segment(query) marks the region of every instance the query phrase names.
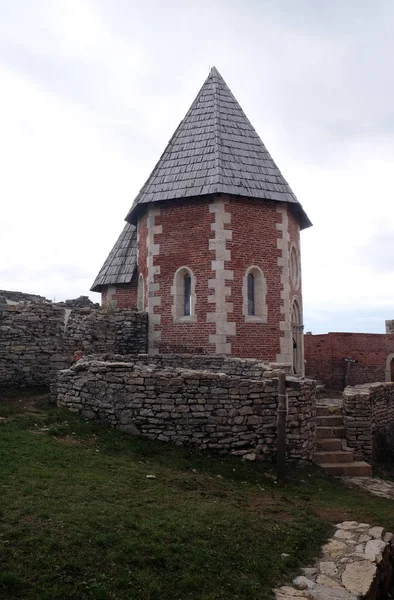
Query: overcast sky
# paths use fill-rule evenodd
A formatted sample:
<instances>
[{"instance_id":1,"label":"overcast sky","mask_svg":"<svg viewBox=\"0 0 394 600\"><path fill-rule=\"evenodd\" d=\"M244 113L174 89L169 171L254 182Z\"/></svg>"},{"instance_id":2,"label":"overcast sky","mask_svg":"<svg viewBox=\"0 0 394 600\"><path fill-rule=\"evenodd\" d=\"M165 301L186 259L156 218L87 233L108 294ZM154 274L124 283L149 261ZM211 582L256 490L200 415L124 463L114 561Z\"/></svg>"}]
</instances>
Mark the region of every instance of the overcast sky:
<instances>
[{"instance_id":1,"label":"overcast sky","mask_svg":"<svg viewBox=\"0 0 394 600\"><path fill-rule=\"evenodd\" d=\"M0 0L0 288L36 293L58 300L88 294L91 284L122 229L123 220L136 195L207 76L211 65L218 68L315 225L302 233L304 317L306 332L349 331L384 332L384 319L394 317L394 200L392 180L394 160L394 0L34 0ZM89 293L98 302L99 294Z\"/></svg>"}]
</instances>

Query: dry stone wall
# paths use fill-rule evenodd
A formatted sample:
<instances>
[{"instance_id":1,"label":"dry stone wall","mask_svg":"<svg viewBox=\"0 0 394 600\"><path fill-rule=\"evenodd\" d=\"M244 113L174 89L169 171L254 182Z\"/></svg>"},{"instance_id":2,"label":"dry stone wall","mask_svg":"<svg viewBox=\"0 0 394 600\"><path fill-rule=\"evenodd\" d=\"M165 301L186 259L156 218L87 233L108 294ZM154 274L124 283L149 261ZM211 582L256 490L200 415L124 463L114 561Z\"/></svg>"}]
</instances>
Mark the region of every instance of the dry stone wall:
<instances>
[{"instance_id":1,"label":"dry stone wall","mask_svg":"<svg viewBox=\"0 0 394 600\"><path fill-rule=\"evenodd\" d=\"M348 446L354 448L356 457L367 461L376 461L387 460L394 454L394 383L385 383L365 384L346 388L343 393L343 403L345 434Z\"/></svg>"},{"instance_id":2,"label":"dry stone wall","mask_svg":"<svg viewBox=\"0 0 394 600\"><path fill-rule=\"evenodd\" d=\"M47 301L33 300L17 302L3 296L0 301L0 388L8 388L24 386L49 385L52 372L60 368L66 368L71 364L73 353L77 350L84 352L99 352L108 351L121 354L146 352L147 340L147 315L127 309L118 309L107 311L95 307L71 308L57 305Z\"/></svg>"},{"instance_id":3,"label":"dry stone wall","mask_svg":"<svg viewBox=\"0 0 394 600\"><path fill-rule=\"evenodd\" d=\"M235 455L246 455L251 459L272 456L276 451L276 439L278 382L272 371L259 380L248 379L210 371L165 367L137 362L115 362L101 361L87 358L58 374L57 389L58 405L79 413L89 419L96 420L128 432L163 441L179 444L191 444L203 449L208 448ZM315 382L288 377L287 381L289 402L287 426L287 452L290 459L309 461L315 458Z\"/></svg>"},{"instance_id":4,"label":"dry stone wall","mask_svg":"<svg viewBox=\"0 0 394 600\"><path fill-rule=\"evenodd\" d=\"M163 369L168 368L181 368L195 370L209 371L217 373L223 373L232 376L261 380L265 377L270 377L276 369L285 370L291 375L291 366L274 363L265 363L257 359L228 357L212 355L174 354L161 354L149 355L145 354L133 355L116 355L109 353L98 353L89 355L89 360L94 360L114 362L125 361L132 363L136 363L155 366Z\"/></svg>"}]
</instances>

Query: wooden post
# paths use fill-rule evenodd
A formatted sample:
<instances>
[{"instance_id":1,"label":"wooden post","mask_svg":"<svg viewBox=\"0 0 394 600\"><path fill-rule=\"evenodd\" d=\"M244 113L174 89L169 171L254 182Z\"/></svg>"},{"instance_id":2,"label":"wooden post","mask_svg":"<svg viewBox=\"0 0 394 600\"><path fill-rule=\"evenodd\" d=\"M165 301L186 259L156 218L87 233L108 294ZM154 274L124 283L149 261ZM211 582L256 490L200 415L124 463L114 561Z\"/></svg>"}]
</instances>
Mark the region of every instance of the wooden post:
<instances>
[{"instance_id":1,"label":"wooden post","mask_svg":"<svg viewBox=\"0 0 394 600\"><path fill-rule=\"evenodd\" d=\"M277 433L277 462L278 480L281 484L286 482L286 424L287 408L286 385L286 376L285 372L280 372L278 378L278 410Z\"/></svg>"}]
</instances>

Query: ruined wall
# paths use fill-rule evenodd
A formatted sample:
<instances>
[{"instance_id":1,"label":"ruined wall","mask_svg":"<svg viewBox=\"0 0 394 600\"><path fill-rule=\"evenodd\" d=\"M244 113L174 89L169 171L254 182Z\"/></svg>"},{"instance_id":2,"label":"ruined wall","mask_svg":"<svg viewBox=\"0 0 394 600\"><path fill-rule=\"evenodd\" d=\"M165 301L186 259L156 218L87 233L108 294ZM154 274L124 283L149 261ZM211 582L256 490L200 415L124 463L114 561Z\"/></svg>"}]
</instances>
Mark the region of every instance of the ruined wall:
<instances>
[{"instance_id":1,"label":"ruined wall","mask_svg":"<svg viewBox=\"0 0 394 600\"><path fill-rule=\"evenodd\" d=\"M52 305L46 302L29 302L17 304L0 304L0 387L17 387L21 385L44 385L49 383L50 357L58 353L64 329L64 309Z\"/></svg>"},{"instance_id":2,"label":"ruined wall","mask_svg":"<svg viewBox=\"0 0 394 600\"><path fill-rule=\"evenodd\" d=\"M322 381L331 389L341 390L348 385L356 385L380 381L383 382L391 377L389 356L394 352L394 334L338 333L329 333L322 335L313 335L309 334L304 336L305 357L306 361L305 369L307 377L315 378ZM356 362L350 364L347 378L347 364L344 358L350 358Z\"/></svg>"},{"instance_id":3,"label":"ruined wall","mask_svg":"<svg viewBox=\"0 0 394 600\"><path fill-rule=\"evenodd\" d=\"M203 449L208 448L236 455L255 454L258 459L276 454L276 442L278 379L266 377L260 381L205 371L166 368L138 363L112 362L87 359L80 361L70 369L58 373L58 405L80 413L87 418L100 421L123 430L150 438L174 443L191 444ZM315 455L315 387L313 382L289 377L287 381L289 401L289 411L287 423L288 457L299 460L313 460Z\"/></svg>"},{"instance_id":4,"label":"ruined wall","mask_svg":"<svg viewBox=\"0 0 394 600\"><path fill-rule=\"evenodd\" d=\"M391 459L394 453L394 382L366 384L346 388L343 393L344 426L347 444L356 450L355 454L358 459L378 461Z\"/></svg>"},{"instance_id":5,"label":"ruined wall","mask_svg":"<svg viewBox=\"0 0 394 600\"><path fill-rule=\"evenodd\" d=\"M136 355L128 354L122 356L105 352L104 354L91 354L84 359L115 362L126 361L134 364L136 363L149 366L152 365L162 369L169 368L182 368L192 370L197 370L210 371L218 373L224 373L231 376L253 379L262 379L266 377L271 377L276 374L278 369L283 370L291 374L291 367L287 365L280 365L276 363L265 364L257 359L245 359L233 357L226 357L211 355L175 354L158 354L154 355L140 354Z\"/></svg>"},{"instance_id":6,"label":"ruined wall","mask_svg":"<svg viewBox=\"0 0 394 600\"><path fill-rule=\"evenodd\" d=\"M59 368L65 368L70 365L73 353L78 350L85 352L112 352L123 354L145 352L147 344L147 315L127 309L105 311L99 308L89 307L71 309L44 301L28 301L11 304L0 302L0 388L7 388L23 386L46 385L50 384L51 372Z\"/></svg>"}]
</instances>

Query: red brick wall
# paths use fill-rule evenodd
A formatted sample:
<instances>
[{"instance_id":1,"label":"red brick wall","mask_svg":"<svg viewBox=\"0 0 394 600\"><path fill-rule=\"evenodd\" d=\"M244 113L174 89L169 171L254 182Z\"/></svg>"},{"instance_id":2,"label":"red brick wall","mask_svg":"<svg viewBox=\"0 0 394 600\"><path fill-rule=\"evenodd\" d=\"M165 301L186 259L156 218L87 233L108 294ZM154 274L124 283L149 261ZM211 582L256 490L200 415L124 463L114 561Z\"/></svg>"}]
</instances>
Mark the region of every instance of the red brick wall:
<instances>
[{"instance_id":1,"label":"red brick wall","mask_svg":"<svg viewBox=\"0 0 394 600\"><path fill-rule=\"evenodd\" d=\"M161 205L161 213L155 219L155 226L162 226L162 233L154 235L154 243L160 245L160 254L154 257L154 265L160 267L160 275L155 276L155 281L160 283L160 290L154 294L161 297L161 307L154 307L154 312L161 315L161 342L157 344L161 352L215 353L215 346L209 343L209 335L215 333L215 323L207 323L206 314L214 310L214 305L207 300L213 293L208 287L208 280L216 277L212 268L213 252L209 250L209 240L215 236L211 228L216 216L209 210L209 200L198 200L184 202L167 202ZM227 241L226 247L231 253L231 261L226 261L225 269L234 270L234 280L228 283L231 288L231 296L227 300L233 303L233 312L228 314L228 322L236 322L236 336L228 336L233 356L262 358L275 361L280 349L280 338L282 334L279 324L283 317L280 312L281 300L281 269L277 266L281 251L277 248L278 230L276 225L282 221L282 215L277 212L275 203L233 198L227 198L225 211L231 213L231 223L225 225L226 229L232 229L232 239ZM267 282L268 323L246 323L242 311L243 302L242 287L245 270L252 265L258 265L262 270ZM196 278L196 305L197 323L174 323L172 313L173 297L171 293L175 271L182 266L190 267ZM146 244L146 236L141 235L143 218L140 222L140 238L139 263L141 272L145 274L146 256L142 255ZM290 214L291 231L290 236L299 248L299 226Z\"/></svg>"},{"instance_id":2,"label":"red brick wall","mask_svg":"<svg viewBox=\"0 0 394 600\"><path fill-rule=\"evenodd\" d=\"M215 312L215 305L207 300L214 293L207 283L216 277L211 265L216 256L209 248L209 241L216 236L211 226L215 221L215 215L209 208L212 198L206 199L200 198L195 200L168 202L160 204L160 214L155 217L154 224L156 231L162 226L162 233L155 233L153 243L159 245L159 254L153 258L153 265L160 268L160 273L154 276L154 282L161 285L152 295L161 297L161 304L153 308L154 314L160 314L160 324L154 327L161 332L161 341L156 344L161 352L187 352L205 354L215 354L215 345L209 343L209 335L216 332L215 323L207 323L207 313ZM280 325L284 315L279 311L283 305L281 277L282 268L278 266L278 259L283 255L276 240L283 235L276 225L282 224L282 214L278 212L276 203L226 197L222 197L226 203L225 210L231 214L231 223L225 224L224 228L232 230L232 239L227 241L226 247L231 253L231 261L225 261L225 269L234 271L234 280L227 282L232 291L227 300L233 304L233 312L228 314L228 322L236 322L236 336L227 336L227 342L231 343L232 356L256 358L276 361L277 354L281 353L280 339L283 334ZM268 323L246 323L243 313L243 299L242 288L245 271L252 265L259 266L263 271L267 284ZM174 323L172 312L173 298L171 291L176 270L183 266L189 267L196 278L196 309L197 323ZM145 285L145 307L147 307L147 238L148 232L147 219L148 211L139 218L138 229L138 272L143 274ZM288 214L289 251L293 242L299 250L299 224L289 208ZM131 287L133 307L137 305L138 276L134 276ZM296 295L302 304L301 283L297 291L290 286L290 311L292 298ZM127 294L127 287L121 292Z\"/></svg>"},{"instance_id":3,"label":"red brick wall","mask_svg":"<svg viewBox=\"0 0 394 600\"><path fill-rule=\"evenodd\" d=\"M214 277L211 268L211 261L213 257L208 249L208 240L212 235L210 226L213 221L213 215L209 211L209 202L200 200L182 203L176 202L168 202L161 207L161 214L155 220L155 225L162 225L163 233L155 236L155 243L160 244L160 255L154 258L154 264L160 266L160 276L155 277L160 283L161 308L156 306L155 312L161 314L161 342L158 346L161 352L187 352L207 354L214 352L208 342L209 333L214 333L214 325L206 323L206 314L214 309L208 303L208 279ZM172 309L173 299L171 291L176 270L184 265L190 268L196 278L196 307L197 323L173 323Z\"/></svg>"},{"instance_id":4,"label":"red brick wall","mask_svg":"<svg viewBox=\"0 0 394 600\"><path fill-rule=\"evenodd\" d=\"M352 385L385 381L385 375L386 361L389 354L394 353L394 334L335 333L330 333L322 335L305 335L304 340L306 367L306 375L322 380L330 389L343 389L345 383L346 369L345 356L358 362L350 364L349 377L346 383Z\"/></svg>"},{"instance_id":5,"label":"red brick wall","mask_svg":"<svg viewBox=\"0 0 394 600\"><path fill-rule=\"evenodd\" d=\"M281 250L277 248L278 231L275 224L282 222L282 215L277 212L275 203L264 203L252 200L243 200L232 199L227 209L231 214L231 223L228 227L232 229L232 241L226 243L231 252L231 265L226 263L225 268L234 269L234 280L231 285L232 291L230 300L234 306L233 319L236 323L236 338L230 338L233 356L268 359L272 361L276 361L276 356L280 351L280 341L281 332L278 325L281 320L280 307L283 303L281 299L281 271L278 267L278 259L281 255ZM246 323L242 311L243 305L242 288L245 271L252 265L259 266L263 271L267 285L267 295L268 319L267 323Z\"/></svg>"},{"instance_id":6,"label":"red brick wall","mask_svg":"<svg viewBox=\"0 0 394 600\"><path fill-rule=\"evenodd\" d=\"M136 272L129 284L118 284L115 286L107 286L102 289L102 296L101 303L103 307L111 304L117 308L137 308L137 292L138 278Z\"/></svg>"}]
</instances>

